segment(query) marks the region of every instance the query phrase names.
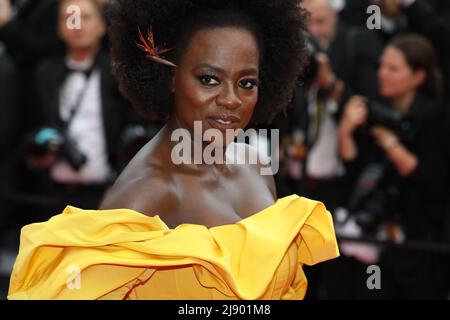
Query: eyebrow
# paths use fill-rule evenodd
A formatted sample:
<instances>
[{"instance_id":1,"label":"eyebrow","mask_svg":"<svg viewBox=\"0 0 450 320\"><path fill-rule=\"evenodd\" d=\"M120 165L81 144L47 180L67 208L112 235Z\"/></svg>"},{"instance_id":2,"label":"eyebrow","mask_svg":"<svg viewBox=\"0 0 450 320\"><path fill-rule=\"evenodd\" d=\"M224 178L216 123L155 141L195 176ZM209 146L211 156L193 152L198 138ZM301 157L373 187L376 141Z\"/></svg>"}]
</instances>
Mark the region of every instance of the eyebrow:
<instances>
[{"instance_id":1,"label":"eyebrow","mask_svg":"<svg viewBox=\"0 0 450 320\"><path fill-rule=\"evenodd\" d=\"M210 64L204 63L203 63L194 67L194 70L198 69L205 68L211 69L218 73L226 73L224 69L221 68ZM240 74L258 74L258 69L252 67L250 68L244 69L239 71Z\"/></svg>"}]
</instances>

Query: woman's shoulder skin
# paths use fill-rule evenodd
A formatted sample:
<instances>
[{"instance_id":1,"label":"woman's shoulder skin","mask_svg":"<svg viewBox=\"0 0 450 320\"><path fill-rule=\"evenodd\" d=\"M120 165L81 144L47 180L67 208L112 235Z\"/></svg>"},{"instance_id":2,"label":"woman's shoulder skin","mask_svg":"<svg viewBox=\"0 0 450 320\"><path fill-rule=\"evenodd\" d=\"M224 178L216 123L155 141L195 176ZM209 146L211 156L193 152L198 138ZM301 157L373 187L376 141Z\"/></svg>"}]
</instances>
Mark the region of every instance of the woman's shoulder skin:
<instances>
[{"instance_id":1,"label":"woman's shoulder skin","mask_svg":"<svg viewBox=\"0 0 450 320\"><path fill-rule=\"evenodd\" d=\"M171 213L177 212L179 201L177 194L176 186L168 169L157 161L158 158L153 156L152 146L148 143L135 157L126 168L106 195L100 206L101 210L126 208L151 216L157 215L161 216L164 220L170 220Z\"/></svg>"}]
</instances>

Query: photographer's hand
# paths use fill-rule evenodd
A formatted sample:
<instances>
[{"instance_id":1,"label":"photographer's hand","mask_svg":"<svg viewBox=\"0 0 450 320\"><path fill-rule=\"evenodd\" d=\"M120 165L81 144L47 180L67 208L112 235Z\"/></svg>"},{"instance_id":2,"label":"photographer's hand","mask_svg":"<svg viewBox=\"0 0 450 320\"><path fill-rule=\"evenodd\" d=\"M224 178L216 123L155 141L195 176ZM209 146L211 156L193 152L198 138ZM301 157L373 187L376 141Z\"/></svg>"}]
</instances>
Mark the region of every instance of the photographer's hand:
<instances>
[{"instance_id":1,"label":"photographer's hand","mask_svg":"<svg viewBox=\"0 0 450 320\"><path fill-rule=\"evenodd\" d=\"M349 101L345 107L344 113L340 122L339 127L339 149L341 157L346 161L351 161L356 158L358 154L358 150L355 142L353 136L353 134L357 127L363 125L367 120L367 116L368 112L364 97L354 96Z\"/></svg>"},{"instance_id":2,"label":"photographer's hand","mask_svg":"<svg viewBox=\"0 0 450 320\"><path fill-rule=\"evenodd\" d=\"M401 145L398 136L390 130L382 126L375 126L371 129L371 133L374 138L375 138L375 142L387 153L393 149Z\"/></svg>"},{"instance_id":3,"label":"photographer's hand","mask_svg":"<svg viewBox=\"0 0 450 320\"><path fill-rule=\"evenodd\" d=\"M315 82L318 86L319 88L326 89L333 85L336 81L336 77L331 67L330 61L328 57L325 53L317 53L316 58L318 65L317 78L316 76Z\"/></svg>"},{"instance_id":4,"label":"photographer's hand","mask_svg":"<svg viewBox=\"0 0 450 320\"><path fill-rule=\"evenodd\" d=\"M371 129L371 133L375 140L378 145L383 149L390 160L396 168L400 175L406 177L410 175L417 167L419 162L417 156L410 152L405 146L401 144L400 140L396 134L390 130L384 127L380 126L376 126Z\"/></svg>"},{"instance_id":5,"label":"photographer's hand","mask_svg":"<svg viewBox=\"0 0 450 320\"><path fill-rule=\"evenodd\" d=\"M28 165L31 169L40 170L45 170L49 169L56 163L58 156L54 153L50 153L46 155L41 157L34 156L30 156L28 160Z\"/></svg>"},{"instance_id":6,"label":"photographer's hand","mask_svg":"<svg viewBox=\"0 0 450 320\"><path fill-rule=\"evenodd\" d=\"M315 84L321 89L328 93L327 94L329 99L339 103L342 93L344 90L345 86L344 82L338 79L334 73L331 66L330 61L328 57L325 53L319 53L316 55L316 59L318 66L317 76L315 80Z\"/></svg>"},{"instance_id":7,"label":"photographer's hand","mask_svg":"<svg viewBox=\"0 0 450 320\"><path fill-rule=\"evenodd\" d=\"M1 29L7 24L11 21L12 17L12 13L11 2L10 0L1 0L0 3L0 29Z\"/></svg>"}]
</instances>

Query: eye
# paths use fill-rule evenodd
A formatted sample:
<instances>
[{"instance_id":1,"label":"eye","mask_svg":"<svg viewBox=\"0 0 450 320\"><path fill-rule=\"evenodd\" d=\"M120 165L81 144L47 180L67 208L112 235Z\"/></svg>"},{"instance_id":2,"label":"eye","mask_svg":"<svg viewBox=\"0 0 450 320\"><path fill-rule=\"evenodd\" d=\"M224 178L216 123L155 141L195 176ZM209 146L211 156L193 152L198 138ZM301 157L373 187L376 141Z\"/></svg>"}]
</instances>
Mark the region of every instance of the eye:
<instances>
[{"instance_id":1,"label":"eye","mask_svg":"<svg viewBox=\"0 0 450 320\"><path fill-rule=\"evenodd\" d=\"M244 79L239 82L239 86L244 89L248 90L252 90L255 87L259 86L259 82L257 80L251 79Z\"/></svg>"},{"instance_id":2,"label":"eye","mask_svg":"<svg viewBox=\"0 0 450 320\"><path fill-rule=\"evenodd\" d=\"M199 76L198 78L201 84L207 86L214 86L220 84L220 83L217 78L217 77L209 75L201 75L203 76Z\"/></svg>"}]
</instances>

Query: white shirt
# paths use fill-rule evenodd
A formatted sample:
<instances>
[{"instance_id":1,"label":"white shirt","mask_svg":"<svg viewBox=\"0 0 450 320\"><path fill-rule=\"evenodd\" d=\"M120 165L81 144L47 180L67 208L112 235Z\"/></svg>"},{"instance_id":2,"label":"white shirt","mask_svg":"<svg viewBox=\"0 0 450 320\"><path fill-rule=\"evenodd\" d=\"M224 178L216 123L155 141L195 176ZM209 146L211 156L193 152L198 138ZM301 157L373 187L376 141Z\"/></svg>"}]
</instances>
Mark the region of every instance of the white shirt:
<instances>
[{"instance_id":1,"label":"white shirt","mask_svg":"<svg viewBox=\"0 0 450 320\"><path fill-rule=\"evenodd\" d=\"M339 156L337 132L337 125L333 116L337 111L337 105L334 101L328 100L325 103L324 111L321 120L321 124L318 130L319 134L312 148L308 153L306 172L308 177L319 179L328 179L337 177L343 175L343 166ZM314 119L316 115L316 104L317 88L311 87L308 97L308 109L310 118ZM310 125L310 129L314 129L314 124Z\"/></svg>"},{"instance_id":2,"label":"white shirt","mask_svg":"<svg viewBox=\"0 0 450 320\"><path fill-rule=\"evenodd\" d=\"M346 0L329 0L329 2L331 6L335 11L339 12L343 10L346 5Z\"/></svg>"},{"instance_id":3,"label":"white shirt","mask_svg":"<svg viewBox=\"0 0 450 320\"><path fill-rule=\"evenodd\" d=\"M75 171L67 161L62 160L52 167L51 172L51 176L54 181L61 183L70 183L91 184L104 183L109 177L111 172L111 168L108 162L108 157L103 122L101 106L102 106L101 95L101 75L98 69L95 68L88 80L83 72L72 72L66 79L60 90L59 103L59 114L63 120L68 120L76 101L79 97L81 92L85 89L86 81L88 81L85 94L77 111L69 126L68 132L72 139L77 142L78 149L87 157L87 162L79 171ZM90 60L79 63L67 58L66 64L73 69L83 70L88 69L94 61Z\"/></svg>"}]
</instances>

